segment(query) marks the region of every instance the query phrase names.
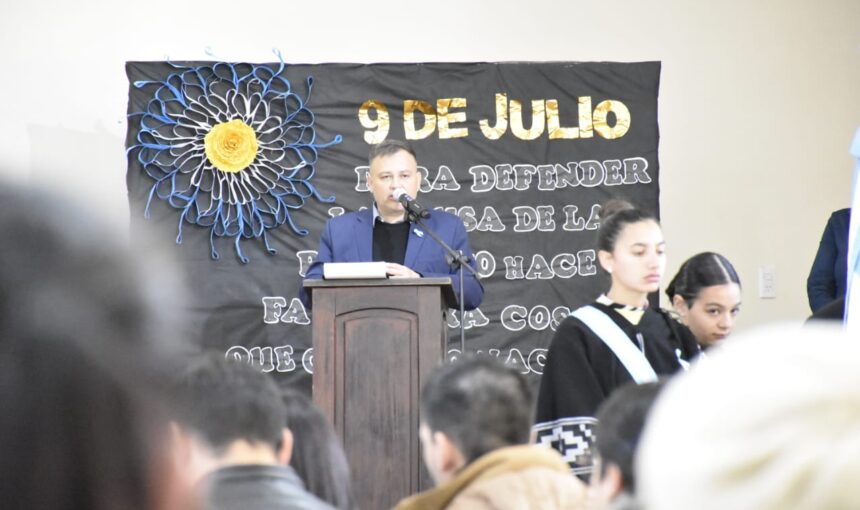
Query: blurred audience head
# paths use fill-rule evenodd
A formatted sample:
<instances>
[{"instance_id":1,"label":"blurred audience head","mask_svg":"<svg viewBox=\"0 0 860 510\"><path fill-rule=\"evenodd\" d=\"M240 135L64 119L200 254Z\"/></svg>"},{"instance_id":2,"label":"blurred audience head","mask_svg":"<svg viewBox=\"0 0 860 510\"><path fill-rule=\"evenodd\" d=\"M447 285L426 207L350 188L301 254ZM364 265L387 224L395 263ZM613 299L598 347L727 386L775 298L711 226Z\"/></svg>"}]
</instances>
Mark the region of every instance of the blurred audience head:
<instances>
[{"instance_id":1,"label":"blurred audience head","mask_svg":"<svg viewBox=\"0 0 860 510\"><path fill-rule=\"evenodd\" d=\"M349 510L355 508L350 481L350 473L345 454L338 438L323 414L306 395L295 390L289 389L283 391L283 402L286 408L286 425L293 437L293 449L289 464L303 480L308 491L340 510Z\"/></svg>"},{"instance_id":2,"label":"blurred audience head","mask_svg":"<svg viewBox=\"0 0 860 510\"><path fill-rule=\"evenodd\" d=\"M637 495L647 509L671 510L695 508L699 510L735 508L817 510L854 508L860 499L860 413L860 344L841 330L810 326L761 329L732 339L698 362L693 368L670 382L657 401L647 422L636 461Z\"/></svg>"},{"instance_id":3,"label":"blurred audience head","mask_svg":"<svg viewBox=\"0 0 860 510\"><path fill-rule=\"evenodd\" d=\"M601 404L596 414L597 419L594 462L595 468L591 478L591 492L592 502L595 508L608 508L611 502L623 493L630 495L635 493L634 459L647 416L665 382L659 381L643 384L629 383L613 391L609 398Z\"/></svg>"},{"instance_id":4,"label":"blurred audience head","mask_svg":"<svg viewBox=\"0 0 860 510\"><path fill-rule=\"evenodd\" d=\"M286 412L278 387L272 378L252 365L229 359L219 352L212 352L201 356L192 362L176 381L175 390L177 404L174 414L180 427L193 438L192 444L199 468L199 475L203 475L217 468L235 464L288 464L292 446L291 435L285 431Z\"/></svg>"},{"instance_id":5,"label":"blurred audience head","mask_svg":"<svg viewBox=\"0 0 860 510\"><path fill-rule=\"evenodd\" d=\"M725 339L731 332L741 305L741 287L739 277L733 265L722 255L711 252L703 252L692 257L682 264L678 272L666 288L666 293L683 323L689 327L702 347L709 347Z\"/></svg>"},{"instance_id":6,"label":"blurred audience head","mask_svg":"<svg viewBox=\"0 0 860 510\"><path fill-rule=\"evenodd\" d=\"M513 369L490 357L465 357L437 369L426 382L421 395L421 421L420 434L426 464L431 475L438 485L448 481L456 471L483 455L499 448L528 443L532 418L532 399L531 392L525 379Z\"/></svg>"},{"instance_id":7,"label":"blurred audience head","mask_svg":"<svg viewBox=\"0 0 860 510\"><path fill-rule=\"evenodd\" d=\"M0 324L0 496L4 507L51 509L153 509L188 508L190 481L184 479L172 450L166 410L161 406L167 395L163 380L176 368L179 324L173 306L182 299L170 263L157 253L133 253L116 241L117 235L94 218L56 196L6 185L0 188Z\"/></svg>"}]
</instances>

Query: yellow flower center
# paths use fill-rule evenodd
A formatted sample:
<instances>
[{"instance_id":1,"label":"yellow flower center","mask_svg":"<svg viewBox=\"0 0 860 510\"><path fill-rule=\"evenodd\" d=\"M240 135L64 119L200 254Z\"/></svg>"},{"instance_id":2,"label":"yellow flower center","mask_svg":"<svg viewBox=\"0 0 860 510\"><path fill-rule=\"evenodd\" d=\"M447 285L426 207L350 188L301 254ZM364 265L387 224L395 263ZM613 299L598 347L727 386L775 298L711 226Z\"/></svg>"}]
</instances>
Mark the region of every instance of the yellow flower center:
<instances>
[{"instance_id":1,"label":"yellow flower center","mask_svg":"<svg viewBox=\"0 0 860 510\"><path fill-rule=\"evenodd\" d=\"M205 154L214 167L225 172L234 173L242 171L253 162L257 154L258 146L256 135L253 129L239 119L235 119L228 122L217 124L206 134L204 140Z\"/></svg>"}]
</instances>

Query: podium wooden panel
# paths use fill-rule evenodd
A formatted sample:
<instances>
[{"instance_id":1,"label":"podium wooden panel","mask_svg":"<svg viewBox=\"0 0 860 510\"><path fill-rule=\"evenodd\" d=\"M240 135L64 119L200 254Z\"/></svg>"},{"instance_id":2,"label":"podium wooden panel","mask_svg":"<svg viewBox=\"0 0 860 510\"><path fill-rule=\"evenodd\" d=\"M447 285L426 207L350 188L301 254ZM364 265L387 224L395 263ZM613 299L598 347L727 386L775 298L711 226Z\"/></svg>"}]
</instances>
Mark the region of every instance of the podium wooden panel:
<instances>
[{"instance_id":1,"label":"podium wooden panel","mask_svg":"<svg viewBox=\"0 0 860 510\"><path fill-rule=\"evenodd\" d=\"M304 283L313 301L313 339L314 355L313 396L316 403L330 420L343 443L351 471L357 504L364 510L391 508L402 498L431 487L432 483L423 465L418 435L419 421L419 393L425 379L444 360L447 338L444 310L455 302L450 278L422 278L417 279L361 280L309 280Z\"/></svg>"}]
</instances>

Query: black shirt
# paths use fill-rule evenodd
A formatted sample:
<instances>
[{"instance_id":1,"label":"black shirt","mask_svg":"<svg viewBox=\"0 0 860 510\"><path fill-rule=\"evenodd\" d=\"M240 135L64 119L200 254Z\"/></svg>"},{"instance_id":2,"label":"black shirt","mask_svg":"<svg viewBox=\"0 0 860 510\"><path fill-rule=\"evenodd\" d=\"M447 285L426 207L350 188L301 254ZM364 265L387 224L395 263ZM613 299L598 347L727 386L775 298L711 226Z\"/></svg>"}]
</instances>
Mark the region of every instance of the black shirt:
<instances>
[{"instance_id":1,"label":"black shirt","mask_svg":"<svg viewBox=\"0 0 860 510\"><path fill-rule=\"evenodd\" d=\"M373 261L382 261L395 263L403 265L404 263L410 225L408 221L396 223L386 223L378 217L375 221L373 232Z\"/></svg>"}]
</instances>

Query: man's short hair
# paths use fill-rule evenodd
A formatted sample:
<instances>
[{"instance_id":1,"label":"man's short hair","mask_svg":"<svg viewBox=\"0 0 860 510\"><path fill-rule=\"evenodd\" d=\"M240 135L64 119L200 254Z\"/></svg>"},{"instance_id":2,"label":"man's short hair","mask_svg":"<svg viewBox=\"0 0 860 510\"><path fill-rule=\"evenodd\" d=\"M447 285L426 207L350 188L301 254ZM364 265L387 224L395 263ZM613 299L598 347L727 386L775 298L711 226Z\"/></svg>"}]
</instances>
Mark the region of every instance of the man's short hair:
<instances>
[{"instance_id":1,"label":"man's short hair","mask_svg":"<svg viewBox=\"0 0 860 510\"><path fill-rule=\"evenodd\" d=\"M226 359L221 353L210 353L195 361L177 380L177 392L180 404L176 412L177 420L195 432L210 445L218 456L233 442L239 440L270 445L276 450L280 448L286 413L278 387L271 377L248 364Z\"/></svg>"},{"instance_id":2,"label":"man's short hair","mask_svg":"<svg viewBox=\"0 0 860 510\"><path fill-rule=\"evenodd\" d=\"M468 463L489 452L502 447L528 443L532 418L532 394L526 381L517 371L490 357L467 357L442 366L432 374L422 390L421 405L422 421L434 432L442 432L455 444Z\"/></svg>"},{"instance_id":3,"label":"man's short hair","mask_svg":"<svg viewBox=\"0 0 860 510\"><path fill-rule=\"evenodd\" d=\"M595 447L601 460L601 472L605 474L608 464L615 464L621 472L625 491L631 493L635 492L634 458L647 416L656 398L664 386L665 380L643 384L629 383L616 389L599 408L596 415L598 422L595 431Z\"/></svg>"},{"instance_id":4,"label":"man's short hair","mask_svg":"<svg viewBox=\"0 0 860 510\"><path fill-rule=\"evenodd\" d=\"M387 139L376 145L373 145L370 150L368 160L371 165L373 160L379 157L386 157L398 153L396 152L404 151L412 155L417 160L417 156L412 145L404 141L392 139Z\"/></svg>"}]
</instances>

